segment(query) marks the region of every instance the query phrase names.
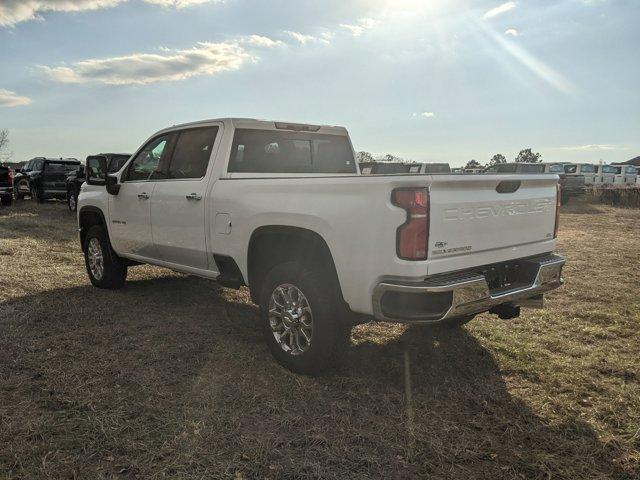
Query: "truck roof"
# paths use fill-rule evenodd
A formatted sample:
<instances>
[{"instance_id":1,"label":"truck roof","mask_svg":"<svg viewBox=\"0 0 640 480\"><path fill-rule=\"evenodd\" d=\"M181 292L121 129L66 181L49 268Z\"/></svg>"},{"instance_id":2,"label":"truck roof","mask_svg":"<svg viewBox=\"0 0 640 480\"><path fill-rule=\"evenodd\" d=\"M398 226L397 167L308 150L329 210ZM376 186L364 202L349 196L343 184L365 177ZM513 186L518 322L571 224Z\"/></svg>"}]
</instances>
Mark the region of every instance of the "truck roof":
<instances>
[{"instance_id":1,"label":"truck roof","mask_svg":"<svg viewBox=\"0 0 640 480\"><path fill-rule=\"evenodd\" d=\"M296 131L306 131L329 134L340 135L347 135L346 127L330 125L314 124L295 122L236 117L225 117L219 118L208 119L174 125L161 130L162 131L201 125L213 122L221 122L237 128L258 129L278 129Z\"/></svg>"}]
</instances>

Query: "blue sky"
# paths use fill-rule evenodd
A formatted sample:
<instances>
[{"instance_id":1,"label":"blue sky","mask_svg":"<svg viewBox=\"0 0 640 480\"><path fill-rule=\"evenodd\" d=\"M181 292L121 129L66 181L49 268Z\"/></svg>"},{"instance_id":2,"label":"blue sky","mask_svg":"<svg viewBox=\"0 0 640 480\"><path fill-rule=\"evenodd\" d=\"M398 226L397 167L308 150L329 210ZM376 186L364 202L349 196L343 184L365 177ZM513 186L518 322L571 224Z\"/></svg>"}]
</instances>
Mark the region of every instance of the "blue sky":
<instances>
[{"instance_id":1,"label":"blue sky","mask_svg":"<svg viewBox=\"0 0 640 480\"><path fill-rule=\"evenodd\" d=\"M442 0L290 0L0 0L0 128L9 128L14 161L38 155L83 157L102 151L134 151L152 132L173 124L209 118L236 116L343 125L349 129L356 149L381 154L389 152L418 161L446 161L458 166L473 158L485 163L496 152L513 159L521 148L531 147L549 161L623 161L640 154L640 1L590 0L528 1Z\"/></svg>"}]
</instances>

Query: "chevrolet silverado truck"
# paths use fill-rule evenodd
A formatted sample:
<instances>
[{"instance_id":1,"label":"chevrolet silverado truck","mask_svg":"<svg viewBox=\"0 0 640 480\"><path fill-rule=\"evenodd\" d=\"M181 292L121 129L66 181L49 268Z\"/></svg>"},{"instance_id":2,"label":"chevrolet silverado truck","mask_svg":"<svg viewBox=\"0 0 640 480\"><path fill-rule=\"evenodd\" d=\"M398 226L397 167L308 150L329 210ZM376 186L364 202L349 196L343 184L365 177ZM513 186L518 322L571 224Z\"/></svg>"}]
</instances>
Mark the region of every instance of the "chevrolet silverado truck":
<instances>
[{"instance_id":1,"label":"chevrolet silverado truck","mask_svg":"<svg viewBox=\"0 0 640 480\"><path fill-rule=\"evenodd\" d=\"M258 307L266 341L277 362L294 371L312 375L338 362L347 347L352 325L372 321L459 326L484 311L506 318L517 317L521 306L540 306L543 294L560 286L564 258L555 253L560 194L557 175L452 175L446 174L360 175L347 130L337 127L241 119L220 119L175 126L153 134L116 174L108 174L105 157L87 158L87 177L78 199L79 235L90 283L99 288L115 289L124 286L128 268L143 262L215 280L225 287L238 288L245 284Z\"/></svg>"}]
</instances>

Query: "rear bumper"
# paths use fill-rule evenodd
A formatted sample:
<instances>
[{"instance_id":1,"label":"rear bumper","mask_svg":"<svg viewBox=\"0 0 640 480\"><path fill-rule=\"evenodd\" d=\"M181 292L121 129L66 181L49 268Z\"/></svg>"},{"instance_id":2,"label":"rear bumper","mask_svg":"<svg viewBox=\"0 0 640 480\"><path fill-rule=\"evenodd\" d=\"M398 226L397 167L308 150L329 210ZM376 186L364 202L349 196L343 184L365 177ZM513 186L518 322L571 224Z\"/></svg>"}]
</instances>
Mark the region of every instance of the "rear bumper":
<instances>
[{"instance_id":1,"label":"rear bumper","mask_svg":"<svg viewBox=\"0 0 640 480\"><path fill-rule=\"evenodd\" d=\"M0 187L0 196L4 197L13 196L13 187Z\"/></svg>"},{"instance_id":2,"label":"rear bumper","mask_svg":"<svg viewBox=\"0 0 640 480\"><path fill-rule=\"evenodd\" d=\"M521 267L519 278L507 287L491 289L488 277L488 270L477 269L429 278L420 283L407 283L392 281L383 281L374 288L373 300L374 317L378 320L395 322L433 324L451 318L462 317L487 311L493 307L503 304L519 305L527 300L559 287L563 283L561 272L566 260L561 255L553 254L545 255L516 261Z\"/></svg>"}]
</instances>

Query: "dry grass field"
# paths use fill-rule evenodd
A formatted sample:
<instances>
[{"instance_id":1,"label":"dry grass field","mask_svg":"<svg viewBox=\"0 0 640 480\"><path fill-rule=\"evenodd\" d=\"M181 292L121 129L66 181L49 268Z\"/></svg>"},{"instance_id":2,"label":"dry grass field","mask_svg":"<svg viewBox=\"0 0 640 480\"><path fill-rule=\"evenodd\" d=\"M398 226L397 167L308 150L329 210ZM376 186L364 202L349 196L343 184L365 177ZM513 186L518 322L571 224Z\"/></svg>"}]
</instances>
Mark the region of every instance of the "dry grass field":
<instances>
[{"instance_id":1,"label":"dry grass field","mask_svg":"<svg viewBox=\"0 0 640 480\"><path fill-rule=\"evenodd\" d=\"M375 323L354 328L347 364L340 370L316 379L291 374L274 363L258 332L256 308L248 302L248 292L221 289L215 283L146 266L131 269L128 283L121 291L100 291L89 286L76 236L74 218L62 203L37 206L27 201L0 211L0 479L264 478L546 478L640 478L640 211L583 203L570 203L562 213L559 249L568 256L564 287L548 296L546 310L529 310L511 322L482 315L458 332Z\"/></svg>"}]
</instances>

